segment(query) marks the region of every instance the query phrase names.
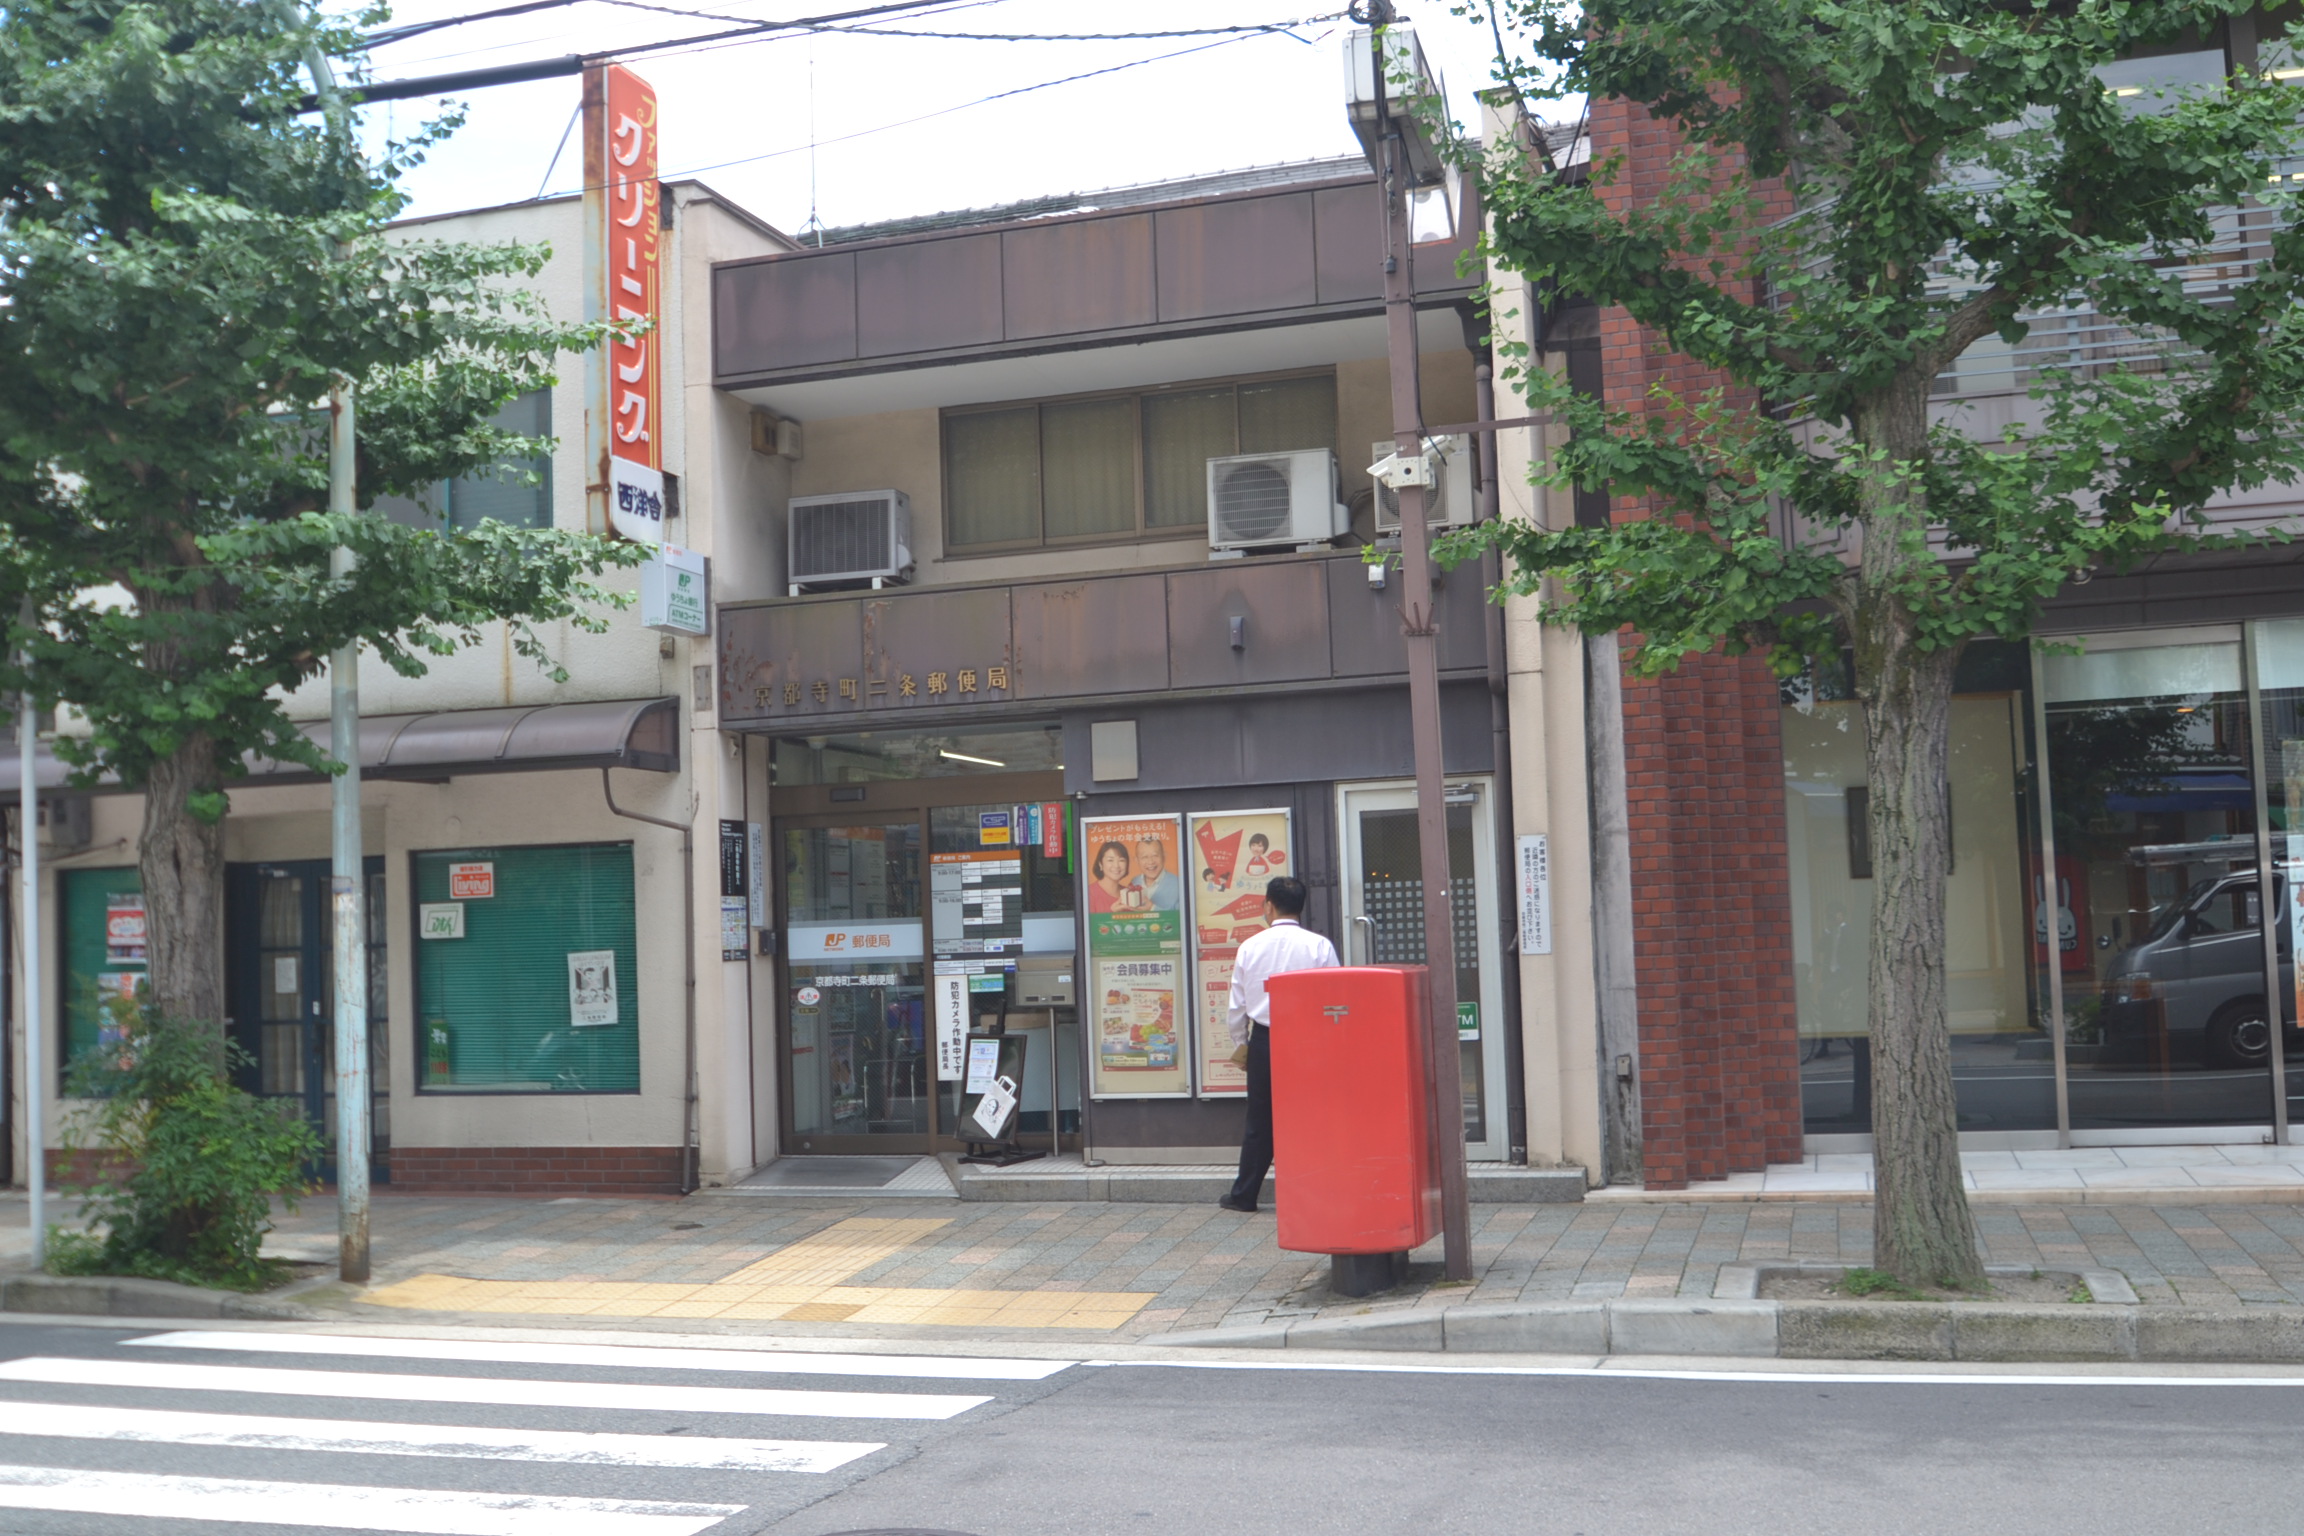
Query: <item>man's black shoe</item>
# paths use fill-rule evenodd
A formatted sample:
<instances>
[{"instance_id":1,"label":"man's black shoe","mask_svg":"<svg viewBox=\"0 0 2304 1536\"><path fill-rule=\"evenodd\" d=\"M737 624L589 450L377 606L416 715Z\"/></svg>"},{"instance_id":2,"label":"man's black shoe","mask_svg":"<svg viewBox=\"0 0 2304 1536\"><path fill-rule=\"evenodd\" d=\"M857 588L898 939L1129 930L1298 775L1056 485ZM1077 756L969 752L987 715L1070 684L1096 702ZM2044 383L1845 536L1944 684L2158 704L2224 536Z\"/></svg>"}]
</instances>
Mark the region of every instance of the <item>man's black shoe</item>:
<instances>
[{"instance_id":1,"label":"man's black shoe","mask_svg":"<svg viewBox=\"0 0 2304 1536\"><path fill-rule=\"evenodd\" d=\"M1247 1214L1254 1214L1259 1209L1253 1200L1243 1200L1228 1192L1218 1203L1221 1209Z\"/></svg>"}]
</instances>

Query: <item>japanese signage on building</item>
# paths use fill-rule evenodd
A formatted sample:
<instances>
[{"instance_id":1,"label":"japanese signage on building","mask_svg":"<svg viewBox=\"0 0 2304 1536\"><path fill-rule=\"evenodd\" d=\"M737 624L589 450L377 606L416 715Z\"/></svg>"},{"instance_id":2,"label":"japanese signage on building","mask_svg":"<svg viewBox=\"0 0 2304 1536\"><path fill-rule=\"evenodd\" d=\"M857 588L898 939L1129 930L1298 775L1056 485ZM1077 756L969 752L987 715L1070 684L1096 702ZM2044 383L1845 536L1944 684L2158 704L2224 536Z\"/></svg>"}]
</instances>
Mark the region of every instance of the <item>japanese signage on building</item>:
<instances>
[{"instance_id":1,"label":"japanese signage on building","mask_svg":"<svg viewBox=\"0 0 2304 1536\"><path fill-rule=\"evenodd\" d=\"M1080 829L1088 953L1088 1009L1094 1096L1101 1098L1187 1097L1191 1094L1190 1003L1185 991L1184 891L1179 869L1181 817L1083 818Z\"/></svg>"},{"instance_id":2,"label":"japanese signage on building","mask_svg":"<svg viewBox=\"0 0 2304 1536\"><path fill-rule=\"evenodd\" d=\"M1228 1030L1228 999L1233 966L1240 945L1267 926L1263 913L1265 885L1273 878L1294 872L1290 812L1280 809L1191 816L1189 879L1193 895L1194 970L1196 979L1200 1094L1205 1097L1245 1094L1246 1073L1230 1061L1234 1046Z\"/></svg>"},{"instance_id":3,"label":"japanese signage on building","mask_svg":"<svg viewBox=\"0 0 2304 1536\"><path fill-rule=\"evenodd\" d=\"M709 633L709 582L707 557L667 543L641 567L640 594L642 626L665 633L701 636Z\"/></svg>"},{"instance_id":4,"label":"japanese signage on building","mask_svg":"<svg viewBox=\"0 0 2304 1536\"><path fill-rule=\"evenodd\" d=\"M1517 840L1519 915L1519 952L1524 955L1549 955L1552 951L1548 834L1520 834Z\"/></svg>"},{"instance_id":5,"label":"japanese signage on building","mask_svg":"<svg viewBox=\"0 0 2304 1536\"><path fill-rule=\"evenodd\" d=\"M612 63L603 69L601 123L605 203L604 253L605 313L616 321L661 323L658 106L654 89L629 69ZM641 543L663 543L665 506L662 448L661 329L613 338L607 352L608 392L607 411L609 523L616 533Z\"/></svg>"},{"instance_id":6,"label":"japanese signage on building","mask_svg":"<svg viewBox=\"0 0 2304 1536\"><path fill-rule=\"evenodd\" d=\"M1013 668L1005 663L980 666L947 666L915 671L899 671L887 676L850 675L807 678L789 677L779 684L755 685L750 696L753 707L759 711L802 710L815 706L879 709L895 704L942 704L1002 700L1012 696Z\"/></svg>"}]
</instances>

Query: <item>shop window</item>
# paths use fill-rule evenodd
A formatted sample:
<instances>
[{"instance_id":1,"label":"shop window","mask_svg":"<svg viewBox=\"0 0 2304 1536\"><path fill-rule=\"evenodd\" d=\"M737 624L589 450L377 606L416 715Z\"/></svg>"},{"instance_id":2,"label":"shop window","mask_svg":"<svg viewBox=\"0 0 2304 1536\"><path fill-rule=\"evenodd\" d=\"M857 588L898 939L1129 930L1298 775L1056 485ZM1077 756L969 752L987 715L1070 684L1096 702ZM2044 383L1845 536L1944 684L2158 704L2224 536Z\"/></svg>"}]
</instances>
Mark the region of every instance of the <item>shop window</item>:
<instances>
[{"instance_id":1,"label":"shop window","mask_svg":"<svg viewBox=\"0 0 2304 1536\"><path fill-rule=\"evenodd\" d=\"M63 1045L58 1069L65 1072L75 1057L118 1038L123 1025L114 1008L115 1001L141 987L146 968L140 871L131 867L60 870Z\"/></svg>"},{"instance_id":2,"label":"shop window","mask_svg":"<svg viewBox=\"0 0 2304 1536\"><path fill-rule=\"evenodd\" d=\"M391 520L412 526L470 530L486 519L517 527L542 528L552 527L551 456L547 453L500 462L451 481L437 482L419 496L380 498L375 509ZM491 419L497 427L532 438L549 438L551 425L551 391L544 389L522 393Z\"/></svg>"},{"instance_id":3,"label":"shop window","mask_svg":"<svg viewBox=\"0 0 2304 1536\"><path fill-rule=\"evenodd\" d=\"M630 843L423 852L413 856L418 1039L415 1064L421 1091L503 1093L544 1092L637 1093L639 991L632 849Z\"/></svg>"},{"instance_id":4,"label":"shop window","mask_svg":"<svg viewBox=\"0 0 2304 1536\"><path fill-rule=\"evenodd\" d=\"M1336 389L1332 373L952 412L944 420L947 543L955 550L1029 547L1176 535L1206 530L1206 460L1238 454L1336 448Z\"/></svg>"},{"instance_id":5,"label":"shop window","mask_svg":"<svg viewBox=\"0 0 2304 1536\"><path fill-rule=\"evenodd\" d=\"M2037 1026L2025 937L2026 836L2017 785L2024 738L2021 693L1960 696L1953 701L1950 786L1953 859L1946 904L1947 1012L1954 1043L1956 1087L1964 1130L2034 1129L2055 1124L2048 1035ZM1814 697L1825 690L1797 691L1782 712L1795 983L1806 1123L1809 1133L1869 1132L1868 954L1874 881L1866 815L1863 705L1853 700Z\"/></svg>"}]
</instances>

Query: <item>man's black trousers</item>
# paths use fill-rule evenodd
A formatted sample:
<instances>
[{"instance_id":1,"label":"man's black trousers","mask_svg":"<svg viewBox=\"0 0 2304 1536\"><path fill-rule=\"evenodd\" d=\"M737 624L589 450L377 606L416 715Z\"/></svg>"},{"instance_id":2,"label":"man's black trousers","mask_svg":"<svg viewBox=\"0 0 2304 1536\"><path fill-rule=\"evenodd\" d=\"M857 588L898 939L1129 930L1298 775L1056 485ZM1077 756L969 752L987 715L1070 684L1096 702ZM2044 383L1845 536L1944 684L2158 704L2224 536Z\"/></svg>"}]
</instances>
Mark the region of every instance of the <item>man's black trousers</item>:
<instances>
[{"instance_id":1,"label":"man's black trousers","mask_svg":"<svg viewBox=\"0 0 2304 1536\"><path fill-rule=\"evenodd\" d=\"M1272 1166L1274 1150L1269 1028L1261 1023L1253 1025L1247 1061L1247 1120L1236 1181L1230 1193L1235 1203L1257 1204L1264 1181Z\"/></svg>"}]
</instances>

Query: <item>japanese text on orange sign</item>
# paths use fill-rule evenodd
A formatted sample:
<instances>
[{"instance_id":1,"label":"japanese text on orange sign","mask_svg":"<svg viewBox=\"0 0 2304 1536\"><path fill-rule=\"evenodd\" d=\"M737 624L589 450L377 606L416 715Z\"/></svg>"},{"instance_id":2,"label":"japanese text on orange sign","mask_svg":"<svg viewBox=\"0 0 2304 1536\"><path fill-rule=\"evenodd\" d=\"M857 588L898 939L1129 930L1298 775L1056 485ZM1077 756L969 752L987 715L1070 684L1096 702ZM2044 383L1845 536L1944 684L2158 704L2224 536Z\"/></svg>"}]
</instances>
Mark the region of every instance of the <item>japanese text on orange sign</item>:
<instances>
[{"instance_id":1,"label":"japanese text on orange sign","mask_svg":"<svg viewBox=\"0 0 2304 1536\"><path fill-rule=\"evenodd\" d=\"M608 186L607 272L613 315L623 321L660 320L658 104L654 89L626 68L610 64L605 73ZM611 451L615 457L661 469L659 330L610 342Z\"/></svg>"}]
</instances>

